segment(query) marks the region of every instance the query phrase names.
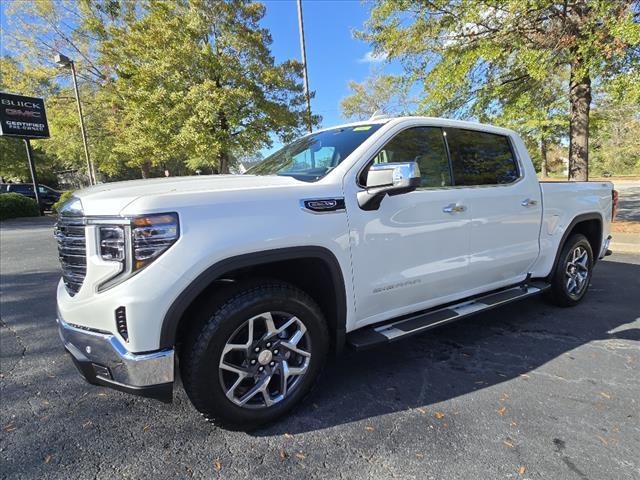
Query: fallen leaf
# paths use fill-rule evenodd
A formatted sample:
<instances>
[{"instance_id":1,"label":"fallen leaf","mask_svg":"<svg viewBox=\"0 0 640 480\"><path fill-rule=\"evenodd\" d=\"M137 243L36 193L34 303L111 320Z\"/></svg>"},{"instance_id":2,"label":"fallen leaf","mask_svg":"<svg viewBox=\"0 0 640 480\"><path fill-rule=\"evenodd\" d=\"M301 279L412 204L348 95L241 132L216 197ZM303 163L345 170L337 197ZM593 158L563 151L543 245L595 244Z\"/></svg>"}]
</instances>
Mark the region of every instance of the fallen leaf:
<instances>
[{"instance_id":1,"label":"fallen leaf","mask_svg":"<svg viewBox=\"0 0 640 480\"><path fill-rule=\"evenodd\" d=\"M49 464L52 459L52 455L47 455L44 460L45 464Z\"/></svg>"},{"instance_id":2,"label":"fallen leaf","mask_svg":"<svg viewBox=\"0 0 640 480\"><path fill-rule=\"evenodd\" d=\"M97 395L100 396L105 397L108 395L105 393L98 393Z\"/></svg>"},{"instance_id":3,"label":"fallen leaf","mask_svg":"<svg viewBox=\"0 0 640 480\"><path fill-rule=\"evenodd\" d=\"M222 467L222 463L218 460L215 460L214 464L214 468L217 472L221 471Z\"/></svg>"},{"instance_id":4,"label":"fallen leaf","mask_svg":"<svg viewBox=\"0 0 640 480\"><path fill-rule=\"evenodd\" d=\"M607 399L611 399L611 396L608 394L604 392L600 392L600 395Z\"/></svg>"},{"instance_id":5,"label":"fallen leaf","mask_svg":"<svg viewBox=\"0 0 640 480\"><path fill-rule=\"evenodd\" d=\"M531 377L527 374L520 374L520 378L521 377L524 379L528 379Z\"/></svg>"},{"instance_id":6,"label":"fallen leaf","mask_svg":"<svg viewBox=\"0 0 640 480\"><path fill-rule=\"evenodd\" d=\"M442 412L438 412L440 411L436 412L434 416L438 419L440 419L444 418L445 414Z\"/></svg>"},{"instance_id":7,"label":"fallen leaf","mask_svg":"<svg viewBox=\"0 0 640 480\"><path fill-rule=\"evenodd\" d=\"M526 471L526 467L522 466L518 468L518 474L522 476L523 475L524 475Z\"/></svg>"},{"instance_id":8,"label":"fallen leaf","mask_svg":"<svg viewBox=\"0 0 640 480\"><path fill-rule=\"evenodd\" d=\"M506 412L506 407L503 406L501 407L496 411L500 414L498 415L504 416Z\"/></svg>"},{"instance_id":9,"label":"fallen leaf","mask_svg":"<svg viewBox=\"0 0 640 480\"><path fill-rule=\"evenodd\" d=\"M288 439L293 438L293 437L294 436L289 433L284 433L284 437Z\"/></svg>"},{"instance_id":10,"label":"fallen leaf","mask_svg":"<svg viewBox=\"0 0 640 480\"><path fill-rule=\"evenodd\" d=\"M375 430L374 427L370 426L366 426L365 429L366 430L370 432L374 431Z\"/></svg>"},{"instance_id":11,"label":"fallen leaf","mask_svg":"<svg viewBox=\"0 0 640 480\"><path fill-rule=\"evenodd\" d=\"M506 393L503 393L501 399L501 401L504 401L508 399L509 397L510 396Z\"/></svg>"},{"instance_id":12,"label":"fallen leaf","mask_svg":"<svg viewBox=\"0 0 640 480\"><path fill-rule=\"evenodd\" d=\"M608 441L605 438L598 435L595 436L605 445L608 445Z\"/></svg>"},{"instance_id":13,"label":"fallen leaf","mask_svg":"<svg viewBox=\"0 0 640 480\"><path fill-rule=\"evenodd\" d=\"M514 445L510 442L505 440L504 439L503 444L509 448L514 448Z\"/></svg>"},{"instance_id":14,"label":"fallen leaf","mask_svg":"<svg viewBox=\"0 0 640 480\"><path fill-rule=\"evenodd\" d=\"M422 414L426 414L428 413L426 409L420 407L419 406L416 410Z\"/></svg>"},{"instance_id":15,"label":"fallen leaf","mask_svg":"<svg viewBox=\"0 0 640 480\"><path fill-rule=\"evenodd\" d=\"M151 426L147 424L145 424L143 428L143 432L146 432L150 430Z\"/></svg>"},{"instance_id":16,"label":"fallen leaf","mask_svg":"<svg viewBox=\"0 0 640 480\"><path fill-rule=\"evenodd\" d=\"M15 425L13 423L9 423L11 424L7 424L4 428L4 431L9 433L15 431L16 429Z\"/></svg>"},{"instance_id":17,"label":"fallen leaf","mask_svg":"<svg viewBox=\"0 0 640 480\"><path fill-rule=\"evenodd\" d=\"M301 452L297 452L295 455L298 459L303 460L307 457L306 456L305 454Z\"/></svg>"},{"instance_id":18,"label":"fallen leaf","mask_svg":"<svg viewBox=\"0 0 640 480\"><path fill-rule=\"evenodd\" d=\"M518 424L514 421L512 421L510 425L513 427L516 427L517 425Z\"/></svg>"},{"instance_id":19,"label":"fallen leaf","mask_svg":"<svg viewBox=\"0 0 640 480\"><path fill-rule=\"evenodd\" d=\"M286 452L282 449L279 452L279 456L282 462L283 461L284 461L288 456Z\"/></svg>"},{"instance_id":20,"label":"fallen leaf","mask_svg":"<svg viewBox=\"0 0 640 480\"><path fill-rule=\"evenodd\" d=\"M82 425L82 427L83 429L88 427L93 423L90 420L86 422Z\"/></svg>"},{"instance_id":21,"label":"fallen leaf","mask_svg":"<svg viewBox=\"0 0 640 480\"><path fill-rule=\"evenodd\" d=\"M420 453L416 453L416 458L423 458L424 456L424 455Z\"/></svg>"}]
</instances>

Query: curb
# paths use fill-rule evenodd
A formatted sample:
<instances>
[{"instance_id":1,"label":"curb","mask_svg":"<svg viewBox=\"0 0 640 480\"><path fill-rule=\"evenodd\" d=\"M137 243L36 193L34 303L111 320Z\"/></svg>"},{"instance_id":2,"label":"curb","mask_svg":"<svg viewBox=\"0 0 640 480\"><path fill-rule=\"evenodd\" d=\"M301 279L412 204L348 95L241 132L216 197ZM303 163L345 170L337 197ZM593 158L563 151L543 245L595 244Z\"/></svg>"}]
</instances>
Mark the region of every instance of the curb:
<instances>
[{"instance_id":1,"label":"curb","mask_svg":"<svg viewBox=\"0 0 640 480\"><path fill-rule=\"evenodd\" d=\"M640 244L630 243L616 242L612 242L609 247L613 253L635 253L640 254Z\"/></svg>"}]
</instances>

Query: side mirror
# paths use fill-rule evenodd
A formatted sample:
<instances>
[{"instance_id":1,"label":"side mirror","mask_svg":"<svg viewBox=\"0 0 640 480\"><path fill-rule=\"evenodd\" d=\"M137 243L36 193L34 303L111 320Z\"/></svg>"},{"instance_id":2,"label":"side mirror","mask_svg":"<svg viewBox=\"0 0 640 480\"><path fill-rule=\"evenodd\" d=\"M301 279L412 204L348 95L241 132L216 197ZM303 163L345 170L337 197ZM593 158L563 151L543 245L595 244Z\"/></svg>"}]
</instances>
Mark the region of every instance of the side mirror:
<instances>
[{"instance_id":1,"label":"side mirror","mask_svg":"<svg viewBox=\"0 0 640 480\"><path fill-rule=\"evenodd\" d=\"M366 186L366 190L357 193L358 205L364 210L377 210L383 198L387 195L391 196L411 192L421 185L421 175L417 162L405 162L403 163L385 163L375 164L371 166L368 172Z\"/></svg>"}]
</instances>

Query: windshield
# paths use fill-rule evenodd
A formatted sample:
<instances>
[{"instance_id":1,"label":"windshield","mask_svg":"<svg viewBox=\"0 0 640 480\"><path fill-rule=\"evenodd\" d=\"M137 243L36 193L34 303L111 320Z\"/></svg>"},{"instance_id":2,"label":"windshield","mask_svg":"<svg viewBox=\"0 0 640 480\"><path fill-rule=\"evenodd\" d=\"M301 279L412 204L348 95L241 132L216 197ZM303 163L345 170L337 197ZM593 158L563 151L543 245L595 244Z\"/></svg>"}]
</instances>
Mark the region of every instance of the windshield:
<instances>
[{"instance_id":1,"label":"windshield","mask_svg":"<svg viewBox=\"0 0 640 480\"><path fill-rule=\"evenodd\" d=\"M383 124L372 124L370 125L359 125L328 130L306 136L293 142L279 150L248 170L245 174L256 175L270 175L291 176L297 179L311 182L316 181L323 177L349 155L373 133L380 128Z\"/></svg>"}]
</instances>

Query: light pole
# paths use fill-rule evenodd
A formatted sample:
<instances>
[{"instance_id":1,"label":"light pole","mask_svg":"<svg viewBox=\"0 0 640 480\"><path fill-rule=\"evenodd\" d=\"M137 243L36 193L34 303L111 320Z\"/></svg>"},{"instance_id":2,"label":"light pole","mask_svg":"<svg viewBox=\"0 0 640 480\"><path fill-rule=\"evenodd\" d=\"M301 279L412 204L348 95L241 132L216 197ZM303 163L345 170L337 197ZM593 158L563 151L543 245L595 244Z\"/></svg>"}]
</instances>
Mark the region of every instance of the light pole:
<instances>
[{"instance_id":1,"label":"light pole","mask_svg":"<svg viewBox=\"0 0 640 480\"><path fill-rule=\"evenodd\" d=\"M79 118L83 143L87 165L89 181L90 185L95 185L96 181L92 163L90 158L84 121L81 103L80 100L75 68L74 61L62 54L58 54L53 58L56 64L63 67L70 67L71 71Z\"/></svg>"},{"instance_id":2,"label":"light pole","mask_svg":"<svg viewBox=\"0 0 640 480\"><path fill-rule=\"evenodd\" d=\"M312 119L308 81L306 54L304 32L302 5L302 0L297 0L297 4L299 27L300 43L303 68L304 96L305 94L307 109L307 117L308 129L311 134L312 130Z\"/></svg>"}]
</instances>

